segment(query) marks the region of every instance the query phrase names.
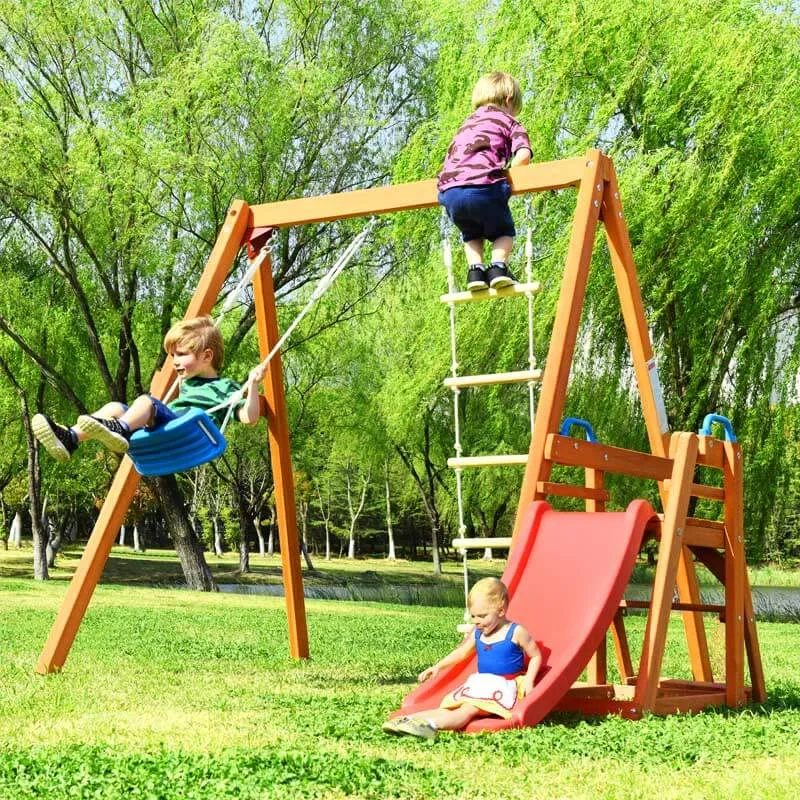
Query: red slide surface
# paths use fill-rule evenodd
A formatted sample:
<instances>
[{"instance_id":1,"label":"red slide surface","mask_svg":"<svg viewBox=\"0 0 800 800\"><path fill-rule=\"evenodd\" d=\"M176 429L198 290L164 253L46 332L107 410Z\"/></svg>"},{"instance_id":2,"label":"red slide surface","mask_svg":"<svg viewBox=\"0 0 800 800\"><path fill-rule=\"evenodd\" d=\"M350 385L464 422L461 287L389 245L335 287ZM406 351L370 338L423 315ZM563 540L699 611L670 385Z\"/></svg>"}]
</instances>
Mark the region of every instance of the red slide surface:
<instances>
[{"instance_id":1,"label":"red slide surface","mask_svg":"<svg viewBox=\"0 0 800 800\"><path fill-rule=\"evenodd\" d=\"M508 618L523 625L537 641L542 652L543 662L533 691L520 702L509 720L492 717L476 719L467 728L467 732L535 725L556 705L579 676L600 644L613 619L630 577L647 523L656 514L645 500L635 500L622 512L557 512L544 502L534 502L528 509L502 578L509 591ZM400 712L407 714L438 706L442 698L478 668L474 657L444 671L422 684L406 697Z\"/></svg>"}]
</instances>

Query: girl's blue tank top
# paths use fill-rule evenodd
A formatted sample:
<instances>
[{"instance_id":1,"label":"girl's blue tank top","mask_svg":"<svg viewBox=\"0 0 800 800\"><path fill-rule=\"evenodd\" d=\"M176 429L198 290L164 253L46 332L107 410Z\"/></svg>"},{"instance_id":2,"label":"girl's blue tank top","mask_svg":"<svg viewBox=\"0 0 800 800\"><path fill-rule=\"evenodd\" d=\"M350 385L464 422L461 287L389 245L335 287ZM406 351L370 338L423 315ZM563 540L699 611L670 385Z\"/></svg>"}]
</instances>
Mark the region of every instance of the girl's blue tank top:
<instances>
[{"instance_id":1,"label":"girl's blue tank top","mask_svg":"<svg viewBox=\"0 0 800 800\"><path fill-rule=\"evenodd\" d=\"M480 673L489 673L501 675L514 675L524 671L524 653L520 646L512 641L513 633L518 624L510 623L505 638L499 641L486 644L481 639L481 632L476 628L474 632L478 671Z\"/></svg>"}]
</instances>

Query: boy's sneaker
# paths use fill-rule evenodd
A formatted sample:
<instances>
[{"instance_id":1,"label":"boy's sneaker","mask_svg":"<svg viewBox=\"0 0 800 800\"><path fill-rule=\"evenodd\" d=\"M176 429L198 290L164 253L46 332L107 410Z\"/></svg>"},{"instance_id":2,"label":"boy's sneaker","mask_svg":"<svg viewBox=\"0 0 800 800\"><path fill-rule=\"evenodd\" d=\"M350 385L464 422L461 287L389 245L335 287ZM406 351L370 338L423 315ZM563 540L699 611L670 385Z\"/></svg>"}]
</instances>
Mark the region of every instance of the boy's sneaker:
<instances>
[{"instance_id":1,"label":"boy's sneaker","mask_svg":"<svg viewBox=\"0 0 800 800\"><path fill-rule=\"evenodd\" d=\"M408 717L398 721L396 728L399 733L425 739L433 739L437 737L438 730L429 723L419 718L412 717Z\"/></svg>"},{"instance_id":2,"label":"boy's sneaker","mask_svg":"<svg viewBox=\"0 0 800 800\"><path fill-rule=\"evenodd\" d=\"M504 262L493 262L487 272L488 279L490 288L497 289L508 287L516 283L516 279L508 269Z\"/></svg>"},{"instance_id":3,"label":"boy's sneaker","mask_svg":"<svg viewBox=\"0 0 800 800\"><path fill-rule=\"evenodd\" d=\"M89 438L97 441L110 451L117 453L126 453L129 448L130 430L116 419L105 419L87 415L82 415L77 418L75 428Z\"/></svg>"},{"instance_id":4,"label":"boy's sneaker","mask_svg":"<svg viewBox=\"0 0 800 800\"><path fill-rule=\"evenodd\" d=\"M467 281L467 289L470 291L479 291L487 289L489 285L487 281L487 274L485 266L481 264L472 265L468 270Z\"/></svg>"},{"instance_id":5,"label":"boy's sneaker","mask_svg":"<svg viewBox=\"0 0 800 800\"><path fill-rule=\"evenodd\" d=\"M33 416L31 421L34 438L42 445L50 456L60 461L66 461L77 448L78 442L74 434L69 428L54 422L44 414L38 413Z\"/></svg>"}]
</instances>

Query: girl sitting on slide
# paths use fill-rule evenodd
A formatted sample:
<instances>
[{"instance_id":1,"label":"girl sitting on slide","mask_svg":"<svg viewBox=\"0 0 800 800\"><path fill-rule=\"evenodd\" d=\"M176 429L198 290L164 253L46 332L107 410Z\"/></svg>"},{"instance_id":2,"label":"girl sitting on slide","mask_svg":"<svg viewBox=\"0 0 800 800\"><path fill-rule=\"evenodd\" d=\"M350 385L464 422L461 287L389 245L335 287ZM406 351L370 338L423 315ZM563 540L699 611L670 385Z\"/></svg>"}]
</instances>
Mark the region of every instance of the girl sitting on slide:
<instances>
[{"instance_id":1,"label":"girl sitting on slide","mask_svg":"<svg viewBox=\"0 0 800 800\"><path fill-rule=\"evenodd\" d=\"M385 732L396 735L408 735L429 739L435 738L439 730L460 730L478 716L498 716L509 719L518 701L532 690L541 662L539 647L525 628L507 619L508 593L503 582L495 578L486 578L476 582L468 596L468 606L475 627L454 650L432 666L420 673L419 680L423 681L436 675L442 668L457 664L477 653L477 671L455 690L444 697L439 707L388 720L382 727ZM525 656L530 660L525 668Z\"/></svg>"}]
</instances>

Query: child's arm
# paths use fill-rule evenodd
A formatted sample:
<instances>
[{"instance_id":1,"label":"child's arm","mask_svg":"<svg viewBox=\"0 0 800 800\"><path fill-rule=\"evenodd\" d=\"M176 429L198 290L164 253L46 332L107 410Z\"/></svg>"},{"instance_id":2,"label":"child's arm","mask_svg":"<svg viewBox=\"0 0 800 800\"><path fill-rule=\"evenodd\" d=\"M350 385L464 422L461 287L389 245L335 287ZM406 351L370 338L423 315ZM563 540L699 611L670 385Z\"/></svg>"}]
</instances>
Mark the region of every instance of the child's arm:
<instances>
[{"instance_id":1,"label":"child's arm","mask_svg":"<svg viewBox=\"0 0 800 800\"><path fill-rule=\"evenodd\" d=\"M526 147L521 147L513 156L509 164L509 168L530 163L532 157L532 153L530 149Z\"/></svg>"},{"instance_id":2,"label":"child's arm","mask_svg":"<svg viewBox=\"0 0 800 800\"><path fill-rule=\"evenodd\" d=\"M456 648L440 660L430 667L422 671L418 676L418 680L422 682L436 675L442 668L459 663L468 658L475 649L475 641L474 636L471 631Z\"/></svg>"},{"instance_id":3,"label":"child's arm","mask_svg":"<svg viewBox=\"0 0 800 800\"><path fill-rule=\"evenodd\" d=\"M238 410L238 419L245 424L253 424L257 422L260 416L260 400L258 388L258 383L263 375L263 371L259 366L252 370L249 375L245 385L247 394L245 404Z\"/></svg>"},{"instance_id":4,"label":"child's arm","mask_svg":"<svg viewBox=\"0 0 800 800\"><path fill-rule=\"evenodd\" d=\"M513 637L513 641L525 652L529 659L528 666L523 681L523 689L525 695L529 694L533 689L538 672L541 666L541 653L535 641L530 634L524 627L517 625Z\"/></svg>"}]
</instances>

